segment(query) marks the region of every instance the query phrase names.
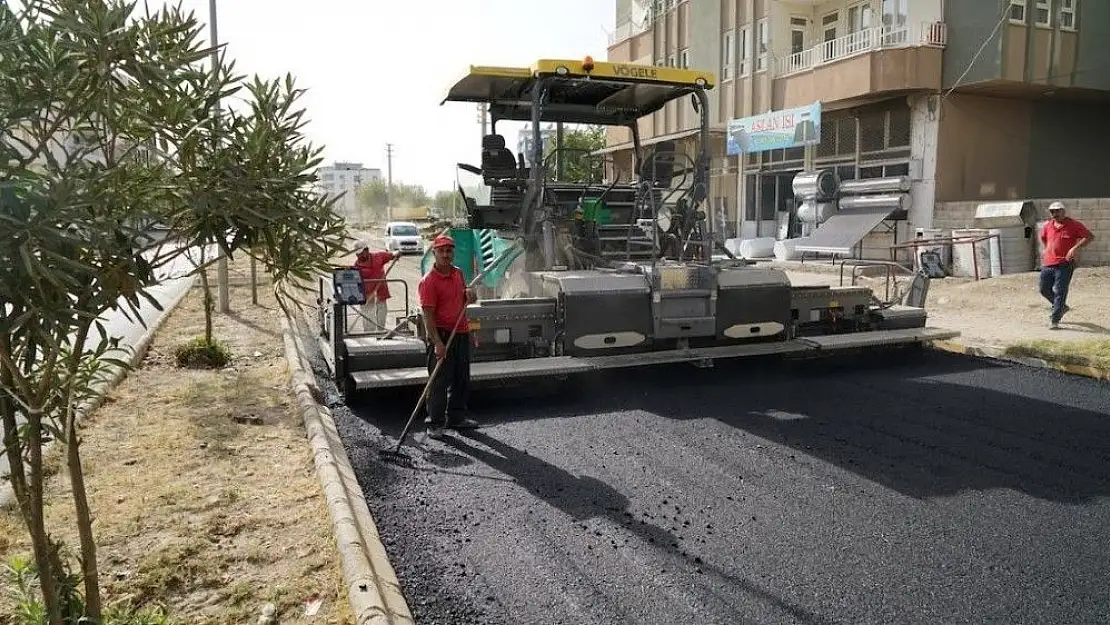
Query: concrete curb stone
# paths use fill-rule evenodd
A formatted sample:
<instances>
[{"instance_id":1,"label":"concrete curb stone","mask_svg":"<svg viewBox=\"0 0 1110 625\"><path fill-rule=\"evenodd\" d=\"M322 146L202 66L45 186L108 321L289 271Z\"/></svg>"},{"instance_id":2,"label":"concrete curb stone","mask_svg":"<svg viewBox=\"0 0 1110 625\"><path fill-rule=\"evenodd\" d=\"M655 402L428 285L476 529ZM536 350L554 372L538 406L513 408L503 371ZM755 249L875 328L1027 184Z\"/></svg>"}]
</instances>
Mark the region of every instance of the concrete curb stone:
<instances>
[{"instance_id":1,"label":"concrete curb stone","mask_svg":"<svg viewBox=\"0 0 1110 625\"><path fill-rule=\"evenodd\" d=\"M148 328L135 345L129 363L132 368L137 367L143 359L157 333L172 313L191 292L195 284L196 276L188 276L184 278L187 282L185 288L165 305L161 315ZM96 389L96 394L77 409L78 423L87 415L101 406L108 392L116 386L126 377L127 370L112 367L111 372ZM4 484L0 487L0 509L15 505L14 489L6 479ZM44 455L55 445L53 440L44 447Z\"/></svg>"},{"instance_id":2,"label":"concrete curb stone","mask_svg":"<svg viewBox=\"0 0 1110 625\"><path fill-rule=\"evenodd\" d=\"M319 395L303 345L289 318L283 315L282 322L287 362L290 370L290 379L301 410L307 436L311 446L318 475L332 519L350 606L358 625L406 625L415 623L387 554L329 410L315 399Z\"/></svg>"},{"instance_id":3,"label":"concrete curb stone","mask_svg":"<svg viewBox=\"0 0 1110 625\"><path fill-rule=\"evenodd\" d=\"M1068 374L1081 376L1103 381L1110 381L1110 370L1089 366L1069 364L1046 359L1008 355L1003 348L992 346L970 345L956 341L933 341L932 346L937 349L948 352L985 358L1014 363L1036 368L1055 370Z\"/></svg>"}]
</instances>

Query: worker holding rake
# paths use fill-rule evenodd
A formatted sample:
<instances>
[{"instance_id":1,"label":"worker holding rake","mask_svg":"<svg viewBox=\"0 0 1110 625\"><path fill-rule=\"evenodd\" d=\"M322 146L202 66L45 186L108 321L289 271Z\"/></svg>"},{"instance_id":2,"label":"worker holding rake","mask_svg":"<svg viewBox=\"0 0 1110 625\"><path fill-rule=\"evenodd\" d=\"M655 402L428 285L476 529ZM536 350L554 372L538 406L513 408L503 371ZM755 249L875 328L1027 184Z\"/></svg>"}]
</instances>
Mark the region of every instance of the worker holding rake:
<instances>
[{"instance_id":1,"label":"worker holding rake","mask_svg":"<svg viewBox=\"0 0 1110 625\"><path fill-rule=\"evenodd\" d=\"M425 421L430 438L442 438L445 427L456 429L477 427L477 423L463 414L467 409L470 373L471 341L468 318L465 313L466 306L477 301L476 291L466 285L462 271L454 265L454 239L442 233L433 240L432 249L435 260L433 265L419 283L418 291L427 339L427 363L430 379L426 402L428 415Z\"/></svg>"},{"instance_id":2,"label":"worker holding rake","mask_svg":"<svg viewBox=\"0 0 1110 625\"><path fill-rule=\"evenodd\" d=\"M372 253L367 242L361 241L356 244L357 257L354 266L360 273L363 283L363 290L366 301L360 312L363 320L364 331L369 332L386 330L387 318L388 313L387 302L391 294L385 281L386 273L385 267L388 262L398 259L401 255L401 251L391 252L385 251Z\"/></svg>"}]
</instances>

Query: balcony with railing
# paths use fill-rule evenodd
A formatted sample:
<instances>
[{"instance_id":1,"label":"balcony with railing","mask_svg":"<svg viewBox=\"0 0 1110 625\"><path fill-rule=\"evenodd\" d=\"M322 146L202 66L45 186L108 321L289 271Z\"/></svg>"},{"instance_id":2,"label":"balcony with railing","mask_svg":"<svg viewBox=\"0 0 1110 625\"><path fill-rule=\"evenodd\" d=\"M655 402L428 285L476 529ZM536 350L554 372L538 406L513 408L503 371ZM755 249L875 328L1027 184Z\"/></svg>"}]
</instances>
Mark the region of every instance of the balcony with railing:
<instances>
[{"instance_id":1,"label":"balcony with railing","mask_svg":"<svg viewBox=\"0 0 1110 625\"><path fill-rule=\"evenodd\" d=\"M926 47L943 48L947 42L947 33L946 24L942 22L932 22L919 25L915 28L907 27L888 27L884 26L863 29L823 43L805 50L777 58L775 66L776 72L775 77L780 78L860 55L882 50L922 46Z\"/></svg>"},{"instance_id":2,"label":"balcony with railing","mask_svg":"<svg viewBox=\"0 0 1110 625\"><path fill-rule=\"evenodd\" d=\"M941 88L941 57L947 41L946 23L928 22L920 24L894 27L884 26L862 29L791 54L776 55L772 60L775 105L786 107L807 104L819 99L826 102L860 97L883 92Z\"/></svg>"}]
</instances>

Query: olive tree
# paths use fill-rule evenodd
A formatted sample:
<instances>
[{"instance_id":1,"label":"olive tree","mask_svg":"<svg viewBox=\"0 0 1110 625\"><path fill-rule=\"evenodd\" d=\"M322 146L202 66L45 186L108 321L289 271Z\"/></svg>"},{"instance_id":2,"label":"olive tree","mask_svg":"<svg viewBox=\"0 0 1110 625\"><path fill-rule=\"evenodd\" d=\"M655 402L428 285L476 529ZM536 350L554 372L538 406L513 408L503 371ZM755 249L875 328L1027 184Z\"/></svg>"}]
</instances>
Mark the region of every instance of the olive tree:
<instances>
[{"instance_id":1,"label":"olive tree","mask_svg":"<svg viewBox=\"0 0 1110 625\"><path fill-rule=\"evenodd\" d=\"M248 81L233 74L233 64L206 67L201 23L178 8L139 12L136 3L119 0L25 0L17 11L0 3L0 307L0 413L12 487L31 541L47 621L53 625L65 622L103 622L95 540L80 458L79 413L108 369L126 366L101 320L112 309L136 316L143 305L160 306L148 290L159 282L159 272L195 245L220 245L228 255L244 250L255 256L272 275L278 298L326 265L343 244L345 228L328 201L311 192L312 172L320 161L318 150L303 139L304 117L292 79ZM76 600L59 547L44 520L44 441L49 437L62 444L78 523L81 600ZM242 105L218 116L212 114L219 101L240 96ZM147 233L152 222L168 227L168 235L156 241Z\"/></svg>"}]
</instances>

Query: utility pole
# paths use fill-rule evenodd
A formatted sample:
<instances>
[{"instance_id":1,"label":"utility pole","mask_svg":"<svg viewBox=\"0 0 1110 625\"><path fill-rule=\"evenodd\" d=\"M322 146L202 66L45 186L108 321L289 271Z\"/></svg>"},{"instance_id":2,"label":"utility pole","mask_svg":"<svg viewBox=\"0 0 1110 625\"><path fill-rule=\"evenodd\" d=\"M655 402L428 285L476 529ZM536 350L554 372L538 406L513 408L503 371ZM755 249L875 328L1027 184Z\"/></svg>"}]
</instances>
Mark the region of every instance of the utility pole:
<instances>
[{"instance_id":1,"label":"utility pole","mask_svg":"<svg viewBox=\"0 0 1110 625\"><path fill-rule=\"evenodd\" d=\"M228 264L226 256L220 246L217 250L218 257L217 269L218 310L222 313L230 312L228 284ZM218 53L217 0L209 0L210 18L211 59L213 76L214 85L218 79L219 57ZM217 97L215 104L214 117L218 123L221 112L221 104ZM213 140L218 142L218 133Z\"/></svg>"},{"instance_id":2,"label":"utility pole","mask_svg":"<svg viewBox=\"0 0 1110 625\"><path fill-rule=\"evenodd\" d=\"M393 196L392 173L393 144L387 142L386 146L387 158L387 221L392 221L392 200Z\"/></svg>"},{"instance_id":3,"label":"utility pole","mask_svg":"<svg viewBox=\"0 0 1110 625\"><path fill-rule=\"evenodd\" d=\"M483 138L487 135L488 117L488 109L486 103L478 103L478 118L481 128L481 137Z\"/></svg>"}]
</instances>

